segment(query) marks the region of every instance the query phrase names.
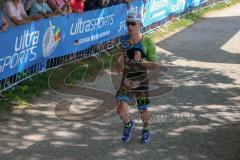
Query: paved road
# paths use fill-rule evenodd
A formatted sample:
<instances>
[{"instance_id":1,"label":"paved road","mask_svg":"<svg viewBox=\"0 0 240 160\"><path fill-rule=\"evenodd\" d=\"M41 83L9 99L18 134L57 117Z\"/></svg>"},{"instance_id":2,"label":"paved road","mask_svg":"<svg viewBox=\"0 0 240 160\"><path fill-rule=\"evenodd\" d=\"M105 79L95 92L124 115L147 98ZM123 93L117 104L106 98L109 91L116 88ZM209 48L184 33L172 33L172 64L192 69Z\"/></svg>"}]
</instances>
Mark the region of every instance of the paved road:
<instances>
[{"instance_id":1,"label":"paved road","mask_svg":"<svg viewBox=\"0 0 240 160\"><path fill-rule=\"evenodd\" d=\"M97 119L84 122L79 122L65 121L55 116L55 105L61 100L68 98L74 100L72 105L71 112L77 112L82 113L97 107L99 100L92 98L82 96L61 94L51 91L46 91L30 109L15 110L13 113L2 115L0 125L0 160L117 160L128 160L132 159L147 160L240 160L240 154L240 49L239 45L240 41L240 4L230 8L210 13L202 20L192 26L181 31L157 43L158 47L160 61L169 68L168 72L158 80L164 82L168 82L174 86L174 90L162 96L152 99L151 116L151 122L152 140L150 144L144 145L139 143L141 128L141 122L137 119L137 127L133 132L131 141L127 144L121 143L120 138L122 127L115 110ZM98 81L95 86L104 89L99 81L107 84L106 73L98 77ZM136 108L130 108L134 118L138 119ZM107 90L111 90L111 86L107 85Z\"/></svg>"}]
</instances>

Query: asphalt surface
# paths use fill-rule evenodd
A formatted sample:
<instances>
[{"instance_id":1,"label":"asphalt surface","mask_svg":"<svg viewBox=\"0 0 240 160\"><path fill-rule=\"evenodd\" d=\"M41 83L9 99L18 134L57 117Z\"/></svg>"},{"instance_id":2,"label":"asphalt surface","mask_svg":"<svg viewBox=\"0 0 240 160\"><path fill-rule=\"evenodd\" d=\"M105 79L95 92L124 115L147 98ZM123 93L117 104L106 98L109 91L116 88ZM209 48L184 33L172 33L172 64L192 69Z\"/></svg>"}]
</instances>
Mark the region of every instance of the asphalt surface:
<instances>
[{"instance_id":1,"label":"asphalt surface","mask_svg":"<svg viewBox=\"0 0 240 160\"><path fill-rule=\"evenodd\" d=\"M102 100L84 96L64 94L51 90L46 92L28 109L17 109L10 113L1 114L0 131L0 160L115 160L194 160L240 160L240 154L240 33L240 4L226 9L210 13L197 23L157 43L160 63L168 67L168 72L157 80L173 85L174 89L166 94L151 99L152 105L150 109L151 113L151 132L152 136L151 143L144 145L140 144L141 132L141 122L138 117L136 108L131 107L132 118L137 121L137 128L133 131L131 141L126 144L120 141L122 129L122 124L114 110L94 119L86 121L66 121L56 116L55 111L56 104L65 99L72 99L73 101L69 112L82 114L98 107ZM93 84L85 84L114 93L107 72L98 76L98 80Z\"/></svg>"}]
</instances>

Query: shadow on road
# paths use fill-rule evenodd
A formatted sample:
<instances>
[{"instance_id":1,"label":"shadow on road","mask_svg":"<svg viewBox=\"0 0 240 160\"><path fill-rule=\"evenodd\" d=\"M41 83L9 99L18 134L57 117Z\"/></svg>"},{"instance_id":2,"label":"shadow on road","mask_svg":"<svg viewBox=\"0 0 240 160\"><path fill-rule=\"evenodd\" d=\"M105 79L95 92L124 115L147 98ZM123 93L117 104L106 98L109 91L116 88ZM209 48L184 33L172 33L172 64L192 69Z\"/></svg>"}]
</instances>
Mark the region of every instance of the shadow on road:
<instances>
[{"instance_id":1,"label":"shadow on road","mask_svg":"<svg viewBox=\"0 0 240 160\"><path fill-rule=\"evenodd\" d=\"M230 53L221 49L222 46L237 33L240 31L240 25L239 16L234 17L221 17L207 18L180 32L175 34L172 36L158 43L158 46L178 56L187 60L191 60L204 62L219 63L240 64L240 48L238 54L234 53Z\"/></svg>"}]
</instances>

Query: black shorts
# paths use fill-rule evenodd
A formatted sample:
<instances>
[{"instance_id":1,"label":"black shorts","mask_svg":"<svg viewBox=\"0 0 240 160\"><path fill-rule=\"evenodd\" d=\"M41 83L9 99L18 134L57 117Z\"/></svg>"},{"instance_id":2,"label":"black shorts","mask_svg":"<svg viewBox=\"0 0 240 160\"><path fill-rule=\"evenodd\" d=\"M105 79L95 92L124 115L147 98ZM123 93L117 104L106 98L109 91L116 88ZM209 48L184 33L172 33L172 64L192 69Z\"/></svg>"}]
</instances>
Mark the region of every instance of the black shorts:
<instances>
[{"instance_id":1,"label":"black shorts","mask_svg":"<svg viewBox=\"0 0 240 160\"><path fill-rule=\"evenodd\" d=\"M150 102L149 99L149 81L148 77L147 72L129 72L129 70L124 70L120 88L117 93L116 96L117 101L123 101L129 104L135 99L132 98L135 98L137 102L137 106L139 110L146 110L148 107ZM126 79L130 80L130 81L134 82L138 81L139 82L139 86L135 88L130 87L125 83Z\"/></svg>"}]
</instances>

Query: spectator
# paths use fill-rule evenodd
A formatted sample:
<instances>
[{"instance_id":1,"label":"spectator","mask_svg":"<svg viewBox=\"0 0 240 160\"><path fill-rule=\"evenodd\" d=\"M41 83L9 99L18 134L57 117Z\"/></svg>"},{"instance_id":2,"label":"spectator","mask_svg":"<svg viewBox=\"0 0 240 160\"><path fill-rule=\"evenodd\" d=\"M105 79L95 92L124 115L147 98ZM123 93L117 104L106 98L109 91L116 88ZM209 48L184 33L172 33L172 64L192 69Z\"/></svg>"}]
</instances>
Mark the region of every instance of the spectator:
<instances>
[{"instance_id":1,"label":"spectator","mask_svg":"<svg viewBox=\"0 0 240 160\"><path fill-rule=\"evenodd\" d=\"M98 3L98 8L103 8L108 7L109 3L109 0L99 0Z\"/></svg>"},{"instance_id":2,"label":"spectator","mask_svg":"<svg viewBox=\"0 0 240 160\"><path fill-rule=\"evenodd\" d=\"M2 31L6 31L6 30L8 26L7 22L3 15L1 11L0 12L0 30Z\"/></svg>"},{"instance_id":3,"label":"spectator","mask_svg":"<svg viewBox=\"0 0 240 160\"><path fill-rule=\"evenodd\" d=\"M38 0L34 3L33 4L30 10L30 16L34 16L39 15L44 16L42 17L46 18L57 15L58 14L53 13L53 12L49 7L47 3L45 3L45 0Z\"/></svg>"},{"instance_id":4,"label":"spectator","mask_svg":"<svg viewBox=\"0 0 240 160\"><path fill-rule=\"evenodd\" d=\"M123 1L121 0L110 0L109 2L109 6L116 5L123 3Z\"/></svg>"},{"instance_id":5,"label":"spectator","mask_svg":"<svg viewBox=\"0 0 240 160\"><path fill-rule=\"evenodd\" d=\"M84 11L88 11L97 9L97 4L98 0L86 0L84 4Z\"/></svg>"},{"instance_id":6,"label":"spectator","mask_svg":"<svg viewBox=\"0 0 240 160\"><path fill-rule=\"evenodd\" d=\"M129 4L131 1L132 0L123 0L123 2ZM146 0L144 0L144 1L145 1Z\"/></svg>"},{"instance_id":7,"label":"spectator","mask_svg":"<svg viewBox=\"0 0 240 160\"><path fill-rule=\"evenodd\" d=\"M84 9L84 0L70 0L70 5L72 9L72 12L78 13L82 13Z\"/></svg>"},{"instance_id":8,"label":"spectator","mask_svg":"<svg viewBox=\"0 0 240 160\"><path fill-rule=\"evenodd\" d=\"M23 0L22 3L24 6L24 8L27 14L30 15L30 11L32 4L36 2L36 0Z\"/></svg>"},{"instance_id":9,"label":"spectator","mask_svg":"<svg viewBox=\"0 0 240 160\"><path fill-rule=\"evenodd\" d=\"M53 10L51 11L58 12L58 11L61 12L63 14L69 13L73 13L72 12L70 5L70 0L64 0L66 1L62 0L48 0L48 3L49 7Z\"/></svg>"},{"instance_id":10,"label":"spectator","mask_svg":"<svg viewBox=\"0 0 240 160\"><path fill-rule=\"evenodd\" d=\"M2 10L3 6L3 4L6 2L2 0L1 2L0 0L0 10Z\"/></svg>"},{"instance_id":11,"label":"spectator","mask_svg":"<svg viewBox=\"0 0 240 160\"><path fill-rule=\"evenodd\" d=\"M29 17L26 13L22 4L20 1L21 0L11 0L7 2L6 3L4 7L4 14L5 14L9 25L12 26L25 24L30 22L38 20L43 17L41 16L37 16Z\"/></svg>"}]
</instances>

